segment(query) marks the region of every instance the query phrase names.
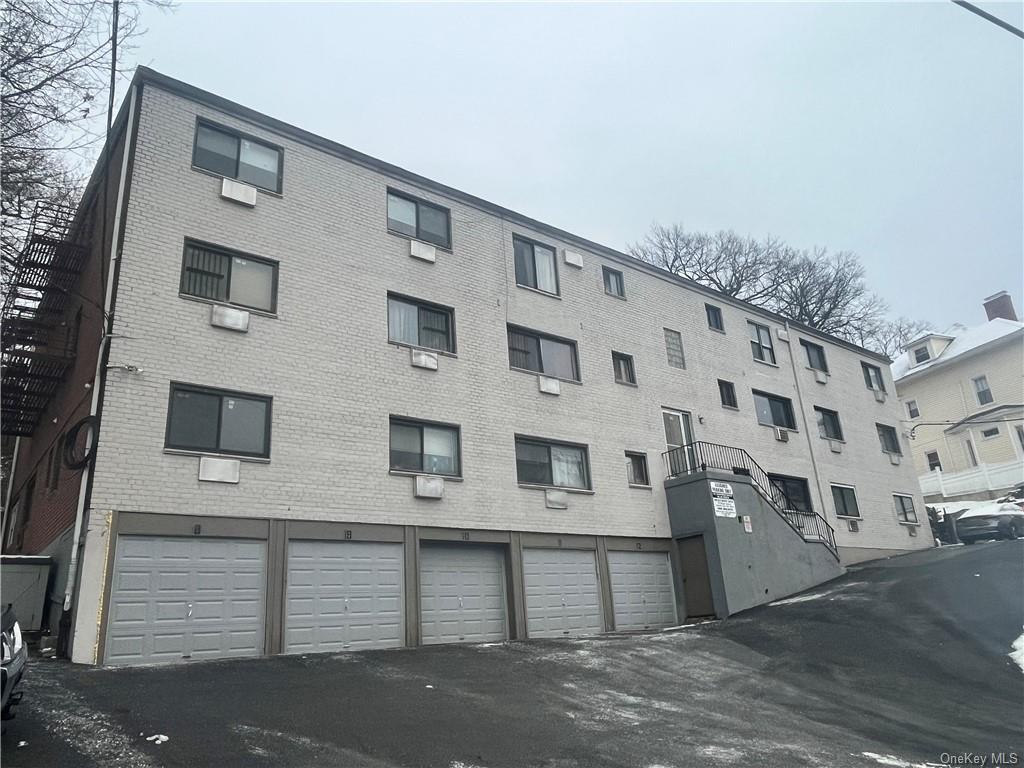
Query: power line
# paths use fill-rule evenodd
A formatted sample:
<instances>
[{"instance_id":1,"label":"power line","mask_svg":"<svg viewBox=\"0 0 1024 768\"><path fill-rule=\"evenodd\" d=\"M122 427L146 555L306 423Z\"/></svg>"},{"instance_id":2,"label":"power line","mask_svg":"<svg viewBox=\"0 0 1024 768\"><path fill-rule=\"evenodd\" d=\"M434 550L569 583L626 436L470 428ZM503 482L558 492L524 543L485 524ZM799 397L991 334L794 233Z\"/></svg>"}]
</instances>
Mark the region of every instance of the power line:
<instances>
[{"instance_id":1,"label":"power line","mask_svg":"<svg viewBox=\"0 0 1024 768\"><path fill-rule=\"evenodd\" d=\"M1024 31L1015 27L999 18L964 0L950 0L955 4L975 14L1023 39L1024 39Z\"/></svg>"}]
</instances>

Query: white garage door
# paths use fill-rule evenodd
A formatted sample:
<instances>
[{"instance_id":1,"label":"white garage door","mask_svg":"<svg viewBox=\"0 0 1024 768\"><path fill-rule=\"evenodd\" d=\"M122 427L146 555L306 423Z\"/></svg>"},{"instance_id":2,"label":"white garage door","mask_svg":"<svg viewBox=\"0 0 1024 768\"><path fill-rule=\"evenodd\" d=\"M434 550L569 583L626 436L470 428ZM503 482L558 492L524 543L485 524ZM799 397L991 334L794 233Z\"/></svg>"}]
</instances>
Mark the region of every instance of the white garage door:
<instances>
[{"instance_id":1,"label":"white garage door","mask_svg":"<svg viewBox=\"0 0 1024 768\"><path fill-rule=\"evenodd\" d=\"M403 600L403 545L398 543L292 540L288 547L288 578L286 596L286 622L285 651L291 653L321 652L350 649L396 647L404 645Z\"/></svg>"},{"instance_id":2,"label":"white garage door","mask_svg":"<svg viewBox=\"0 0 1024 768\"><path fill-rule=\"evenodd\" d=\"M616 630L647 629L668 626L676 622L676 612L671 570L668 553L662 552L642 552L610 551L608 555Z\"/></svg>"},{"instance_id":3,"label":"white garage door","mask_svg":"<svg viewBox=\"0 0 1024 768\"><path fill-rule=\"evenodd\" d=\"M489 546L422 544L420 559L421 632L423 644L496 641L506 639L506 599L504 555L501 548Z\"/></svg>"},{"instance_id":4,"label":"white garage door","mask_svg":"<svg viewBox=\"0 0 1024 768\"><path fill-rule=\"evenodd\" d=\"M602 631L602 617L595 555L594 551L524 548L523 562L528 636L532 638L597 633Z\"/></svg>"},{"instance_id":5,"label":"white garage door","mask_svg":"<svg viewBox=\"0 0 1024 768\"><path fill-rule=\"evenodd\" d=\"M187 659L261 655L264 647L264 607L266 575L266 542L254 540L121 535L117 539L108 623L105 663L116 665L181 661Z\"/></svg>"}]
</instances>

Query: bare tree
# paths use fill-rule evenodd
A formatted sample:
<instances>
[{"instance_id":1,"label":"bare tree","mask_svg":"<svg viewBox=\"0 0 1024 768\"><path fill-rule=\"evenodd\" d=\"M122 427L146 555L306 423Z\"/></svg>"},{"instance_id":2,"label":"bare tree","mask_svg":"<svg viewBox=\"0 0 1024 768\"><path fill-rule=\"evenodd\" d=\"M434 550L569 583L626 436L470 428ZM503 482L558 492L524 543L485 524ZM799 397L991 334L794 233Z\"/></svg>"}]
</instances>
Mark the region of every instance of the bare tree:
<instances>
[{"instance_id":1,"label":"bare tree","mask_svg":"<svg viewBox=\"0 0 1024 768\"><path fill-rule=\"evenodd\" d=\"M894 320L883 319L872 327L865 328L863 333L853 341L885 355L891 359L898 357L909 343L931 329L930 323L910 319L902 316Z\"/></svg>"},{"instance_id":2,"label":"bare tree","mask_svg":"<svg viewBox=\"0 0 1024 768\"><path fill-rule=\"evenodd\" d=\"M923 325L902 318L898 321L887 320L887 304L869 289L864 268L856 254L844 251L830 254L823 248L806 251L798 250L772 237L761 240L742 237L729 230L711 234L685 231L678 223L667 227L655 223L642 241L629 247L631 255L668 271L782 315L809 326L892 356L897 342Z\"/></svg>"},{"instance_id":3,"label":"bare tree","mask_svg":"<svg viewBox=\"0 0 1024 768\"><path fill-rule=\"evenodd\" d=\"M98 149L106 124L98 119L106 109L111 70L113 3L105 0L3 0L0 76L0 141L3 153L3 175L0 193L0 252L5 268L17 260L29 219L38 206L74 206L81 192L82 170ZM144 0L120 2L118 17L118 45L123 47L137 37L139 11ZM154 0L146 4L167 5L166 0Z\"/></svg>"}]
</instances>

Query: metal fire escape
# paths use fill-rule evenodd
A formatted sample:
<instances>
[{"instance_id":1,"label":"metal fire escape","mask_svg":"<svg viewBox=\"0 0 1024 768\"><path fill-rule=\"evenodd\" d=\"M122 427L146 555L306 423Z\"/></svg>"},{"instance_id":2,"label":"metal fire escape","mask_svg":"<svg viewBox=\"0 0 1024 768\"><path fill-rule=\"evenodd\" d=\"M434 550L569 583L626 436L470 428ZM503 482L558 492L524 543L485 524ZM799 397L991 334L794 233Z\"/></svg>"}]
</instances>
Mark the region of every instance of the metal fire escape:
<instances>
[{"instance_id":1,"label":"metal fire escape","mask_svg":"<svg viewBox=\"0 0 1024 768\"><path fill-rule=\"evenodd\" d=\"M5 277L0 344L0 400L2 404L2 435L31 436L74 360L78 329L64 322L70 296L86 261L87 249L67 239L73 213L68 209L50 209L34 212L24 245Z\"/></svg>"}]
</instances>

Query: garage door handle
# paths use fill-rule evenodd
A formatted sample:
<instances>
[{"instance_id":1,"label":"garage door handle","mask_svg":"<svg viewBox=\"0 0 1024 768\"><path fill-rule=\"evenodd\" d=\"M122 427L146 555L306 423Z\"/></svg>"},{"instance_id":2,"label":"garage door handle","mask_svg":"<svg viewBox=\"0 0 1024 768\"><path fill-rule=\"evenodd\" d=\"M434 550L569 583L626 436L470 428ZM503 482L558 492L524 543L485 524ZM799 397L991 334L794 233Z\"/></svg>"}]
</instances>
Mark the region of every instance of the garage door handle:
<instances>
[{"instance_id":1,"label":"garage door handle","mask_svg":"<svg viewBox=\"0 0 1024 768\"><path fill-rule=\"evenodd\" d=\"M191 618L193 611L193 606L190 602L188 605L187 618Z\"/></svg>"},{"instance_id":2,"label":"garage door handle","mask_svg":"<svg viewBox=\"0 0 1024 768\"><path fill-rule=\"evenodd\" d=\"M464 607L463 604L463 600L460 596L458 600L459 602L459 606L460 608Z\"/></svg>"}]
</instances>

